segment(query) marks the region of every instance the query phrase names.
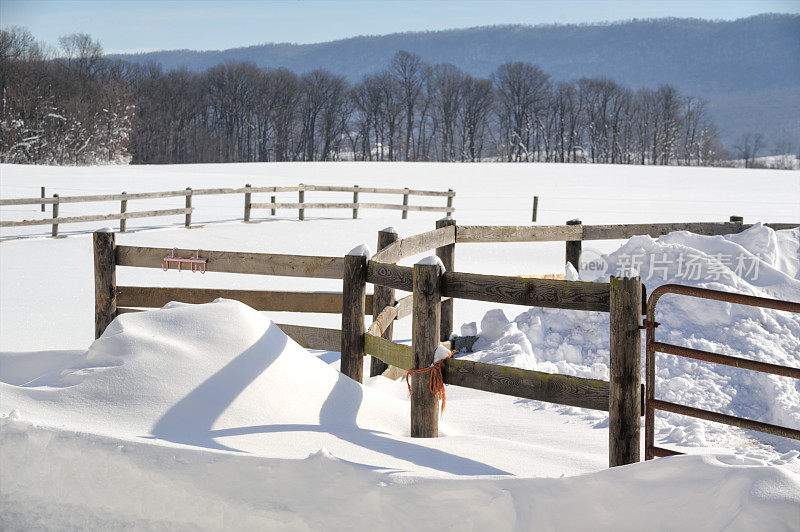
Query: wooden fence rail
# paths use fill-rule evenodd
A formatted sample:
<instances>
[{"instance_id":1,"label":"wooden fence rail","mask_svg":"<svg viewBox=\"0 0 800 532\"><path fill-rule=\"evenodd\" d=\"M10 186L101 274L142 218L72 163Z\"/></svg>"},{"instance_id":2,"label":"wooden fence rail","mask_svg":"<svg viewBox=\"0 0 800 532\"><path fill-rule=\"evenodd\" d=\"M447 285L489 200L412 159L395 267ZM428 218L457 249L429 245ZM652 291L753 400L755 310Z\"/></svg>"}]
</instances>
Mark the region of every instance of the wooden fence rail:
<instances>
[{"instance_id":1,"label":"wooden fence rail","mask_svg":"<svg viewBox=\"0 0 800 532\"><path fill-rule=\"evenodd\" d=\"M239 188L215 188L195 189L188 187L183 190L153 192L66 196L55 194L50 198L44 198L44 187L42 187L42 197L28 198L0 199L0 206L23 205L40 205L43 213L46 205L52 205L52 218L40 219L0 221L0 227L14 227L52 225L52 237L57 237L59 224L114 220L120 220L120 232L126 231L126 219L180 215L185 215L185 227L192 227L192 198L196 196L242 194L244 199L243 221L251 222L252 209L269 209L272 216L277 214L277 209L298 209L298 219L305 220L305 209L352 209L353 218L357 218L359 209L386 209L402 211L402 217L406 219L408 211L425 212L445 212L448 216L456 209L452 206L455 193L452 189L445 191L438 191L354 186L350 187L318 185L270 186L253 186L249 185ZM119 213L62 217L58 215L59 205L70 203L107 202L120 201ZM129 201L166 198L185 197L185 208L127 212ZM306 191L337 192L348 192L353 194L353 202L305 202ZM403 196L403 204L359 202L359 194L398 194ZM276 196L271 196L269 203L252 202L253 194L292 192L298 193L298 202L276 202ZM408 197L413 196L446 197L446 206L409 205Z\"/></svg>"},{"instance_id":2,"label":"wooden fence rail","mask_svg":"<svg viewBox=\"0 0 800 532\"><path fill-rule=\"evenodd\" d=\"M316 313L331 313L340 314L342 310L342 294L333 292L268 291L264 290L243 290L227 289L127 286L117 286L117 305L123 307L135 307L160 308L172 301L177 301L194 304L207 303L219 298L231 299L239 301L259 311L303 312ZM366 294L367 315L372 313L372 294Z\"/></svg>"},{"instance_id":3,"label":"wooden fence rail","mask_svg":"<svg viewBox=\"0 0 800 532\"><path fill-rule=\"evenodd\" d=\"M619 239L625 239L639 235L647 235L655 238L676 231L687 231L702 235L722 235L740 232L745 229L752 227L752 224L744 224L736 222L689 222L685 223L623 224L605 225L591 225L513 226L470 226L458 225L456 243L536 242L551 241L569 241ZM799 223L769 223L763 224L776 230L798 227Z\"/></svg>"},{"instance_id":4,"label":"wooden fence rail","mask_svg":"<svg viewBox=\"0 0 800 532\"><path fill-rule=\"evenodd\" d=\"M202 250L202 256L207 259L207 267L209 271L229 273L337 279L341 279L344 261L341 257L308 256L224 251ZM115 265L120 266L155 268L162 268L162 259L174 250L167 248L124 246L120 245L115 247ZM189 257L197 251L190 249L175 249L176 256Z\"/></svg>"},{"instance_id":5,"label":"wooden fence rail","mask_svg":"<svg viewBox=\"0 0 800 532\"><path fill-rule=\"evenodd\" d=\"M176 209L170 209L134 212L125 212L107 215L90 215L70 217L55 217L48 219L33 220L13 221L0 221L0 227L16 227L20 226L53 225L72 223L114 220L122 220L138 218L154 217L178 215L183 214L188 215L194 210L191 208L180 208Z\"/></svg>"}]
</instances>

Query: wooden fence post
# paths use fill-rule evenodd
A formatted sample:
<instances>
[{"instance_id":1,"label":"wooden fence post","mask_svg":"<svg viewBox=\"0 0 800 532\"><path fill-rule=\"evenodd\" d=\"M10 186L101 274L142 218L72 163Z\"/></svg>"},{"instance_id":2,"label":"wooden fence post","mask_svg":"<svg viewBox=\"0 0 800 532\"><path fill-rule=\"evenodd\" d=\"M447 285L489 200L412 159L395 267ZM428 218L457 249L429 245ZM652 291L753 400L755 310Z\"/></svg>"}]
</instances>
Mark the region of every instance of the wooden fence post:
<instances>
[{"instance_id":1,"label":"wooden fence post","mask_svg":"<svg viewBox=\"0 0 800 532\"><path fill-rule=\"evenodd\" d=\"M581 239L576 241L566 241L566 262L571 263L576 271L580 272L580 257L582 250L582 243ZM566 222L566 225L583 225L580 220L575 219Z\"/></svg>"},{"instance_id":2,"label":"wooden fence post","mask_svg":"<svg viewBox=\"0 0 800 532\"><path fill-rule=\"evenodd\" d=\"M244 222L249 222L251 217L251 184L246 184L245 187L247 189L244 195Z\"/></svg>"},{"instance_id":3,"label":"wooden fence post","mask_svg":"<svg viewBox=\"0 0 800 532\"><path fill-rule=\"evenodd\" d=\"M120 205L120 213L122 214L126 213L127 209L127 200L122 198ZM126 219L121 217L120 222L120 232L126 232ZM123 191L121 194L126 196L126 192Z\"/></svg>"},{"instance_id":4,"label":"wooden fence post","mask_svg":"<svg viewBox=\"0 0 800 532\"><path fill-rule=\"evenodd\" d=\"M359 186L357 185L354 186L353 199L353 205L354 203L353 212L353 216L352 214L353 219L357 219L358 217L358 213L359 191L358 193Z\"/></svg>"},{"instance_id":5,"label":"wooden fence post","mask_svg":"<svg viewBox=\"0 0 800 532\"><path fill-rule=\"evenodd\" d=\"M55 201L52 206L52 216L53 220L57 220L59 213L59 199L58 201L59 195L54 193L53 197ZM52 225L52 233L51 233L54 238L58 236L58 223L54 221Z\"/></svg>"},{"instance_id":6,"label":"wooden fence post","mask_svg":"<svg viewBox=\"0 0 800 532\"><path fill-rule=\"evenodd\" d=\"M344 258L342 309L341 356L340 371L357 382L363 382L363 366L365 325L364 321L365 309L367 257L361 254L353 255L348 254Z\"/></svg>"},{"instance_id":7,"label":"wooden fence post","mask_svg":"<svg viewBox=\"0 0 800 532\"><path fill-rule=\"evenodd\" d=\"M299 220L304 220L304 207L303 209L302 205L304 202L304 186L305 185L301 184L300 185L298 193L299 203L300 204L299 209Z\"/></svg>"},{"instance_id":8,"label":"wooden fence post","mask_svg":"<svg viewBox=\"0 0 800 532\"><path fill-rule=\"evenodd\" d=\"M440 337L440 341L444 342L450 340L450 336L453 331L453 298L441 303ZM442 262L446 271L454 271L455 249L455 243L436 248L436 254ZM449 218L436 221L436 229L443 227L450 226L457 226L456 221Z\"/></svg>"},{"instance_id":9,"label":"wooden fence post","mask_svg":"<svg viewBox=\"0 0 800 532\"><path fill-rule=\"evenodd\" d=\"M409 203L409 190L406 186L405 191L403 197L403 207L407 207ZM403 208L402 213L402 219L407 219L408 210Z\"/></svg>"},{"instance_id":10,"label":"wooden fence post","mask_svg":"<svg viewBox=\"0 0 800 532\"><path fill-rule=\"evenodd\" d=\"M192 206L192 191L191 187L186 187L186 202L185 204L187 209L190 209ZM185 214L185 227L188 228L191 226L191 211Z\"/></svg>"},{"instance_id":11,"label":"wooden fence post","mask_svg":"<svg viewBox=\"0 0 800 532\"><path fill-rule=\"evenodd\" d=\"M273 206L271 209L271 215L276 215L276 209L274 206L274 205L276 202L276 196L272 195L270 199L271 199L271 204L272 202Z\"/></svg>"},{"instance_id":12,"label":"wooden fence post","mask_svg":"<svg viewBox=\"0 0 800 532\"><path fill-rule=\"evenodd\" d=\"M451 207L452 209L453 203L454 193L453 189L448 189L447 206L448 210L446 212L446 216L451 216L452 212Z\"/></svg>"},{"instance_id":13,"label":"wooden fence post","mask_svg":"<svg viewBox=\"0 0 800 532\"><path fill-rule=\"evenodd\" d=\"M642 307L642 289L640 277L624 278L610 277L610 385L609 408L609 467L640 462L641 371L641 346L640 331Z\"/></svg>"},{"instance_id":14,"label":"wooden fence post","mask_svg":"<svg viewBox=\"0 0 800 532\"><path fill-rule=\"evenodd\" d=\"M41 198L44 199L45 197L45 188L43 185L41 188ZM41 205L41 212L45 212L45 205L43 202Z\"/></svg>"},{"instance_id":15,"label":"wooden fence post","mask_svg":"<svg viewBox=\"0 0 800 532\"><path fill-rule=\"evenodd\" d=\"M395 291L393 288L379 285L374 285L373 306L373 318L376 318L385 307L395 304ZM397 232L392 228L387 228L378 232L377 250L379 251L395 242L398 238ZM374 376L382 374L388 367L388 365L376 357L371 357L370 372L370 376ZM388 340L392 340L393 336L393 324L390 323L381 336Z\"/></svg>"},{"instance_id":16,"label":"wooden fence post","mask_svg":"<svg viewBox=\"0 0 800 532\"><path fill-rule=\"evenodd\" d=\"M532 217L532 222L536 222L537 221L538 201L538 196L534 196L533 200Z\"/></svg>"},{"instance_id":17,"label":"wooden fence post","mask_svg":"<svg viewBox=\"0 0 800 532\"><path fill-rule=\"evenodd\" d=\"M115 254L115 236L113 232L93 232L94 267L95 299L95 338L99 338L116 316L116 299Z\"/></svg>"},{"instance_id":18,"label":"wooden fence post","mask_svg":"<svg viewBox=\"0 0 800 532\"><path fill-rule=\"evenodd\" d=\"M416 263L413 268L413 291L412 344L414 369L428 368L434 361L434 353L439 345L441 312L441 272L438 264L426 264ZM411 374L411 437L438 437L438 428L439 402L437 396L430 391L430 373Z\"/></svg>"}]
</instances>

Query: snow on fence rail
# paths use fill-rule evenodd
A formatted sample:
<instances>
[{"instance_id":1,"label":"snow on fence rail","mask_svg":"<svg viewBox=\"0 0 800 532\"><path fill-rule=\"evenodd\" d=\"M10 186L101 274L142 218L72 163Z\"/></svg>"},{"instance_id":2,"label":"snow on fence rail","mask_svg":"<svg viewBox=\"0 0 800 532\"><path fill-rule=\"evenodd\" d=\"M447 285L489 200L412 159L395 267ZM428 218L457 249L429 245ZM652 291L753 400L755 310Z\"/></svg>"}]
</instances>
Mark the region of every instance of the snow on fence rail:
<instances>
[{"instance_id":1,"label":"snow on fence rail","mask_svg":"<svg viewBox=\"0 0 800 532\"><path fill-rule=\"evenodd\" d=\"M298 209L298 219L305 220L305 209L352 209L354 220L358 217L358 209L389 209L402 211L402 218L406 220L408 211L435 212L445 212L448 216L456 210L453 206L454 190L439 191L352 186L354 187L310 185L253 187L249 184L241 188L220 188L175 190L171 191L73 196L62 196L55 194L50 198L44 198L44 186L41 198L0 199L0 206L40 204L44 213L46 205L52 205L52 217L44 219L0 221L0 227L11 227L45 225L52 225L52 236L57 237L59 224L115 220L120 220L120 232L126 232L126 219L179 215L185 215L185 227L191 227L192 203L192 196L242 194L244 198L244 222L251 222L252 209L270 209L272 215L277 215L277 209ZM59 205L69 203L105 202L120 201L120 213L63 217L59 217ZM185 197L185 208L127 212L127 201L167 198L172 197ZM304 200L306 191L337 192L352 192L354 201L346 203L309 203ZM359 193L378 194L396 194L404 196L402 204L392 204L359 202ZM276 202L276 196L270 196L270 203L252 203L252 195L260 193L276 193L297 192L298 202ZM446 206L435 206L409 205L409 196L446 197Z\"/></svg>"},{"instance_id":2,"label":"snow on fence rail","mask_svg":"<svg viewBox=\"0 0 800 532\"><path fill-rule=\"evenodd\" d=\"M612 278L608 284L454 272L454 251L457 242L565 241L567 260L580 254L580 238L623 238L630 233L659 235L668 230L693 230L701 234L723 234L747 229L740 218L727 223L649 224L574 227L579 224L523 228L459 226L450 218L437 221L435 230L401 239L392 231L378 232L378 253L369 260L366 256L322 257L215 251L202 251L209 271L270 275L343 279L343 293L295 292L116 286L116 266L157 268L171 249L115 246L113 233L94 233L95 275L95 327L98 338L116 315L161 306L172 300L199 304L220 297L234 298L259 310L342 313L342 330L283 324L277 325L303 347L341 352L341 372L359 382L363 381L363 356L371 355L370 375L384 374L392 366L406 371L427 368L433 364L435 349L449 341L453 327L453 302L459 298L512 304L610 313L610 382L449 358L443 362L442 381L448 384L554 403L609 412L609 465L614 466L640 461L640 418L644 412L645 389L641 382L641 333L647 293L639 278ZM411 432L414 437L438 436L438 398L428 389L427 375L411 374ZM412 346L392 342L392 322L413 315ZM398 266L396 261L434 249L445 270L435 263L418 263L412 267ZM396 301L395 289L409 291L413 294ZM362 316L371 312L374 321L367 329ZM773 228L796 227L800 224L768 224ZM176 255L192 255L194 250L176 250ZM366 294L367 283L374 284L374 294Z\"/></svg>"}]
</instances>

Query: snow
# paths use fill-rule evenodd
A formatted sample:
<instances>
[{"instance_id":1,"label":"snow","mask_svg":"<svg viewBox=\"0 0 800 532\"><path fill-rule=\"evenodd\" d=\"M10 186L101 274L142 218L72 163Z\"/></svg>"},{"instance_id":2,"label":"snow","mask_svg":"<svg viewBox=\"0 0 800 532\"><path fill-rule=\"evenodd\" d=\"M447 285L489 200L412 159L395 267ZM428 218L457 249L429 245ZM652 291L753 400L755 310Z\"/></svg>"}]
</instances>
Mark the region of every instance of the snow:
<instances>
[{"instance_id":1,"label":"snow","mask_svg":"<svg viewBox=\"0 0 800 532\"><path fill-rule=\"evenodd\" d=\"M438 362L447 358L451 355L451 351L441 345L437 347L434 353L434 363Z\"/></svg>"},{"instance_id":2,"label":"snow","mask_svg":"<svg viewBox=\"0 0 800 532\"><path fill-rule=\"evenodd\" d=\"M3 528L274 529L408 528L531 529L615 528L762 529L799 529L800 463L797 443L671 416L657 418L658 443L693 454L607 470L607 416L601 412L555 406L451 386L437 439L410 439L408 390L405 383L375 376L358 385L338 374L338 353L308 352L283 335L271 321L339 328L339 314L259 313L237 302L220 300L204 305L171 304L162 309L121 316L93 343L91 232L103 223L61 225L66 238L48 239L49 226L0 229L2 237L26 237L0 244L0 524ZM584 224L724 220L734 211L748 221L797 222L800 182L798 172L574 165L318 164L295 163L81 168L0 166L0 197L38 197L40 185L61 196L231 186L296 184L302 181L335 185L360 181L365 185L457 190L455 219L466 225L530 223L530 196L540 195L539 223L560 224L577 215ZM193 220L203 227L184 230L182 217L128 220L129 233L115 235L118 244L338 256L359 242L375 242L377 230L392 222L405 236L432 230L435 217L364 209L354 221L349 211L307 211L304 223L291 211L254 211L254 224L241 224L241 196L196 196ZM649 289L678 277L677 267L652 260L693 254L702 279L682 283L800 301L800 239L797 230L776 232L758 225L742 234L716 238L677 233L663 237L583 243L609 264L599 281L641 256L639 267ZM454 322L463 335L483 334L469 358L533 369L608 379L608 315L457 300ZM660 301L658 338L702 349L797 365L800 331L796 317L721 304L713 307L667 295ZM658 358L657 396L798 427L798 389L784 380L662 356ZM550 274L564 270L564 243L459 244L455 270L500 275ZM332 280L119 268L119 285L324 291L341 291L341 281ZM115 212L119 203L61 204L62 216ZM32 205L0 208L2 220L50 217ZM128 211L179 207L170 199L129 202ZM410 343L412 319L395 323L395 340ZM335 193L306 192L321 201L342 199ZM431 198L411 197L411 204L435 204ZM375 195L375 201L399 202L397 197ZM757 257L758 279L747 271Z\"/></svg>"},{"instance_id":3,"label":"snow","mask_svg":"<svg viewBox=\"0 0 800 532\"><path fill-rule=\"evenodd\" d=\"M0 450L4 458L3 509L0 526L19 529L59 528L164 530L171 529L390 530L400 528L436 530L457 528L503 530L535 529L540 530L612 529L619 530L665 529L710 530L797 530L800 486L796 473L717 455L670 458L568 478L441 481L428 479L407 483L370 468L343 460L322 449L299 460L283 460L244 455L211 453L117 440L88 434L41 428L8 419L0 419Z\"/></svg>"},{"instance_id":4,"label":"snow","mask_svg":"<svg viewBox=\"0 0 800 532\"><path fill-rule=\"evenodd\" d=\"M478 334L478 330L476 322L466 323L461 325L460 332L461 330L461 336L475 336Z\"/></svg>"},{"instance_id":5,"label":"snow","mask_svg":"<svg viewBox=\"0 0 800 532\"><path fill-rule=\"evenodd\" d=\"M438 265L442 274L447 271L441 260L438 256L434 255L430 255L420 259L416 264L425 265Z\"/></svg>"},{"instance_id":6,"label":"snow","mask_svg":"<svg viewBox=\"0 0 800 532\"><path fill-rule=\"evenodd\" d=\"M610 275L635 267L640 270L649 291L663 284L674 283L800 302L800 229L776 231L758 224L740 234L710 237L677 231L656 240L646 236L633 237L617 251L605 257ZM608 380L609 317L606 313L531 308L510 321L501 310L491 310L482 318L480 337L468 359L551 372ZM664 295L658 303L656 319L660 324L655 337L666 342L708 351L796 367L800 366L800 315L673 295ZM800 390L792 379L657 354L656 398L800 429ZM742 430L659 412L656 425L657 439L662 443L691 447L726 446L777 463L786 463L786 451L800 452L800 442L758 434L758 440L771 444L774 449L742 450ZM557 407L602 424L607 421L607 414Z\"/></svg>"},{"instance_id":7,"label":"snow","mask_svg":"<svg viewBox=\"0 0 800 532\"><path fill-rule=\"evenodd\" d=\"M367 258L367 259L371 258L372 254L370 248L365 244L361 244L351 250L346 254L349 256L363 256Z\"/></svg>"}]
</instances>

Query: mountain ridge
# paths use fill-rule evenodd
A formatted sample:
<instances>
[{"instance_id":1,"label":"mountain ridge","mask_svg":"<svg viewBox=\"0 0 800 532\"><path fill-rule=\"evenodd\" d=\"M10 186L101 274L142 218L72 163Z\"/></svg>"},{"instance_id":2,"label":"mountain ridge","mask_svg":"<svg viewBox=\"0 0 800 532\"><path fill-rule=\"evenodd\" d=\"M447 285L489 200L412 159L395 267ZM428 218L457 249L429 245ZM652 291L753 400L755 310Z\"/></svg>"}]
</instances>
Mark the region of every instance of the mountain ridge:
<instances>
[{"instance_id":1,"label":"mountain ridge","mask_svg":"<svg viewBox=\"0 0 800 532\"><path fill-rule=\"evenodd\" d=\"M505 61L527 61L538 65L556 81L577 79L583 77L606 77L633 88L671 84L688 94L708 99L726 145L731 146L742 135L749 132L762 133L771 142L800 140L800 31L800 14L763 14L731 21L688 18L635 19L605 23L526 25L518 24L481 26L459 29L358 36L326 42L304 44L270 43L219 50L169 50L136 54L115 54L108 56L138 63L158 63L167 69L184 68L198 72L227 61L248 61L262 68L286 68L301 73L323 68L354 82L364 75L383 70L393 55L400 50L416 53L429 63L448 62L475 76L487 77ZM736 111L746 101L746 113Z\"/></svg>"}]
</instances>

